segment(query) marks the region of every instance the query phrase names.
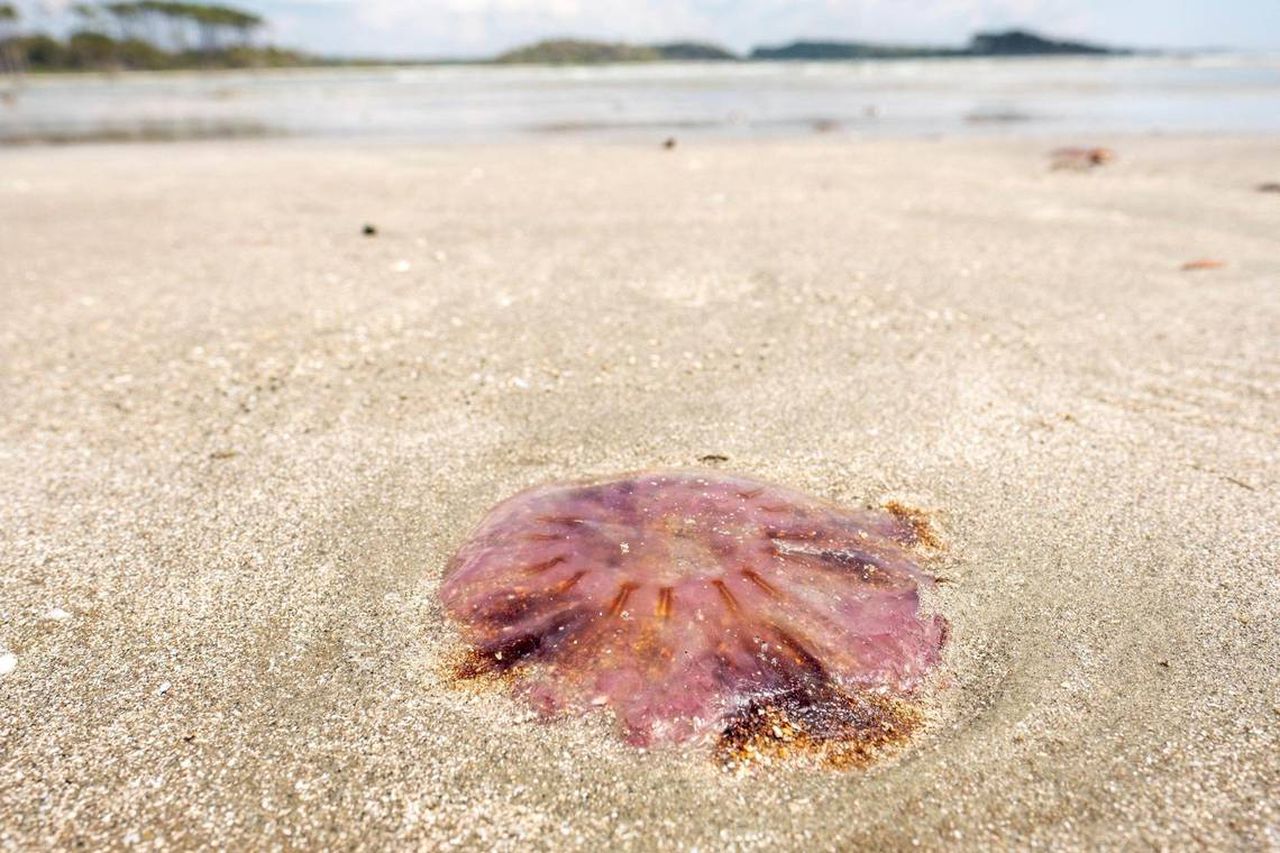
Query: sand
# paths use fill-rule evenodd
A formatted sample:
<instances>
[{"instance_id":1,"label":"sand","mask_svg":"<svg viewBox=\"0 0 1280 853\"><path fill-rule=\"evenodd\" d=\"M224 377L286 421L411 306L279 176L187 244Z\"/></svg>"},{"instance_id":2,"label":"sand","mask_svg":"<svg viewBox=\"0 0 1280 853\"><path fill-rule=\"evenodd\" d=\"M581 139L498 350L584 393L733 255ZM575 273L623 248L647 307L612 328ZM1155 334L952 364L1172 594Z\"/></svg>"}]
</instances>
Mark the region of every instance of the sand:
<instances>
[{"instance_id":1,"label":"sand","mask_svg":"<svg viewBox=\"0 0 1280 853\"><path fill-rule=\"evenodd\" d=\"M597 849L1116 847L1280 847L1280 198L1253 188L1280 178L1275 139L1111 139L1118 160L1090 172L1049 171L1047 150L1081 140L809 142L412 147L276 142L0 151L0 650L0 818L0 846ZM448 685L443 665L458 645L434 598L446 559L489 505L530 483L650 467L694 467L709 453L728 457L716 465L852 504L901 500L934 513L950 546L937 571L951 579L930 601L954 626L943 674L928 696L930 723L910 748L865 771L835 773L793 764L728 775L697 753L631 750L602 718L543 724L499 690ZM1181 271L1193 259L1225 260L1222 269Z\"/></svg>"}]
</instances>

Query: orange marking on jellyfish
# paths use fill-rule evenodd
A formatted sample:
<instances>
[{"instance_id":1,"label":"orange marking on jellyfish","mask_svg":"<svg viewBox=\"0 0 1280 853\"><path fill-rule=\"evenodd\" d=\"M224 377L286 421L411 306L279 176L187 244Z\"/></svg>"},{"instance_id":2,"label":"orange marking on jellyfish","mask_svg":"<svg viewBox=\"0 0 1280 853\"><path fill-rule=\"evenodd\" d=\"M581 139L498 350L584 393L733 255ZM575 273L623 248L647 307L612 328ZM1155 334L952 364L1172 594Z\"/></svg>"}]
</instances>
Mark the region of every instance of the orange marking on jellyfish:
<instances>
[{"instance_id":1,"label":"orange marking on jellyfish","mask_svg":"<svg viewBox=\"0 0 1280 853\"><path fill-rule=\"evenodd\" d=\"M740 572L744 578L768 595L773 598L778 597L778 590L770 584L762 577L754 571L749 569L744 569Z\"/></svg>"},{"instance_id":2,"label":"orange marking on jellyfish","mask_svg":"<svg viewBox=\"0 0 1280 853\"><path fill-rule=\"evenodd\" d=\"M541 516L537 519L540 523L547 524L552 524L570 526L578 526L586 523L583 519L561 516Z\"/></svg>"},{"instance_id":3,"label":"orange marking on jellyfish","mask_svg":"<svg viewBox=\"0 0 1280 853\"><path fill-rule=\"evenodd\" d=\"M525 570L532 574L539 574L565 562L567 557L561 555L542 562L530 565Z\"/></svg>"},{"instance_id":4,"label":"orange marking on jellyfish","mask_svg":"<svg viewBox=\"0 0 1280 853\"><path fill-rule=\"evenodd\" d=\"M740 608L738 601L723 581L718 579L711 582L714 586L727 607L732 612L739 612Z\"/></svg>"},{"instance_id":5,"label":"orange marking on jellyfish","mask_svg":"<svg viewBox=\"0 0 1280 853\"><path fill-rule=\"evenodd\" d=\"M556 585L554 590L558 595L569 591L588 573L584 570L580 570L570 577Z\"/></svg>"},{"instance_id":6,"label":"orange marking on jellyfish","mask_svg":"<svg viewBox=\"0 0 1280 853\"><path fill-rule=\"evenodd\" d=\"M656 609L656 614L659 619L664 620L668 619L672 611L674 595L673 589L668 586L664 586L659 591Z\"/></svg>"},{"instance_id":7,"label":"orange marking on jellyfish","mask_svg":"<svg viewBox=\"0 0 1280 853\"><path fill-rule=\"evenodd\" d=\"M632 583L623 583L610 605L608 612L610 616L616 616L620 614L625 606L627 601L631 594L639 586Z\"/></svg>"},{"instance_id":8,"label":"orange marking on jellyfish","mask_svg":"<svg viewBox=\"0 0 1280 853\"><path fill-rule=\"evenodd\" d=\"M808 530L798 529L796 530L774 530L770 531L771 538L780 539L787 541L814 541L820 537L819 531L813 530Z\"/></svg>"}]
</instances>

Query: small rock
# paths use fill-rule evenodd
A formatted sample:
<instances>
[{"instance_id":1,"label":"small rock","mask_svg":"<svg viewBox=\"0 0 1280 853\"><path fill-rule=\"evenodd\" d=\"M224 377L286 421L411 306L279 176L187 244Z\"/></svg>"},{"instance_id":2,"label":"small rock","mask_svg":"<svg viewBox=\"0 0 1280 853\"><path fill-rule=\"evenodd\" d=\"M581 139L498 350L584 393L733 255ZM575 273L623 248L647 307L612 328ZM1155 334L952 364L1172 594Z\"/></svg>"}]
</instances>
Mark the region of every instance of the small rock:
<instances>
[{"instance_id":1,"label":"small rock","mask_svg":"<svg viewBox=\"0 0 1280 853\"><path fill-rule=\"evenodd\" d=\"M55 607L45 614L44 619L49 621L62 622L72 619L72 614L60 608Z\"/></svg>"},{"instance_id":2,"label":"small rock","mask_svg":"<svg viewBox=\"0 0 1280 853\"><path fill-rule=\"evenodd\" d=\"M663 148L667 150L671 150L677 147L677 140L673 137L668 137L663 143Z\"/></svg>"},{"instance_id":3,"label":"small rock","mask_svg":"<svg viewBox=\"0 0 1280 853\"><path fill-rule=\"evenodd\" d=\"M378 235L378 230L376 226L372 224L367 223L363 226L362 231L363 235L367 237L372 237Z\"/></svg>"},{"instance_id":4,"label":"small rock","mask_svg":"<svg viewBox=\"0 0 1280 853\"><path fill-rule=\"evenodd\" d=\"M1256 188L1258 192L1267 193L1280 193L1280 182L1266 182L1259 184Z\"/></svg>"},{"instance_id":5,"label":"small rock","mask_svg":"<svg viewBox=\"0 0 1280 853\"><path fill-rule=\"evenodd\" d=\"M159 686L156 691L156 695L162 696L166 694L171 688L171 683L168 681L163 681Z\"/></svg>"},{"instance_id":6,"label":"small rock","mask_svg":"<svg viewBox=\"0 0 1280 853\"><path fill-rule=\"evenodd\" d=\"M6 651L0 653L0 677L6 676L10 674L16 669L17 663L17 656L10 652Z\"/></svg>"}]
</instances>

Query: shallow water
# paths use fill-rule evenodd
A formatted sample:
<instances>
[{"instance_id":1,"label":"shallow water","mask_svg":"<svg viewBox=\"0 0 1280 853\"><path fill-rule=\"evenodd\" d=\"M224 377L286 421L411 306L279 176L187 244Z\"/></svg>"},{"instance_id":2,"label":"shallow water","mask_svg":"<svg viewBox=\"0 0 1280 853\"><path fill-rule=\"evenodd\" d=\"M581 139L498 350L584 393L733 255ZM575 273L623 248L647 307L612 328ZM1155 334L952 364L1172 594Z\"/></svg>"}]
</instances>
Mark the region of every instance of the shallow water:
<instances>
[{"instance_id":1,"label":"shallow water","mask_svg":"<svg viewBox=\"0 0 1280 853\"><path fill-rule=\"evenodd\" d=\"M1280 130L1280 55L975 60L971 59L819 63L677 64L588 67L443 66L151 74L41 76L4 84L10 94L0 106L0 143L289 135L448 142L558 135L643 139L665 134L753 138L832 132L887 136L1150 132L1271 132Z\"/></svg>"}]
</instances>

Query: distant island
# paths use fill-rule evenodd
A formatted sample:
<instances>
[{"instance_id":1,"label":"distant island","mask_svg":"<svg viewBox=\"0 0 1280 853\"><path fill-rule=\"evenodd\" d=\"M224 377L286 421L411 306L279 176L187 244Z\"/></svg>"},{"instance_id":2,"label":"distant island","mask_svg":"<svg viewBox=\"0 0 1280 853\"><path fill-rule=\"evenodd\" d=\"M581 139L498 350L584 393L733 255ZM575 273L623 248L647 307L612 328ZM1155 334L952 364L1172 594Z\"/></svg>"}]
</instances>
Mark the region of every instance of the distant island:
<instances>
[{"instance_id":1,"label":"distant island","mask_svg":"<svg viewBox=\"0 0 1280 853\"><path fill-rule=\"evenodd\" d=\"M498 63L570 64L586 64L673 61L711 61L740 59L735 54L717 45L691 42L683 42L649 45L637 45L573 39L553 39L539 42L503 53L493 60Z\"/></svg>"},{"instance_id":2,"label":"distant island","mask_svg":"<svg viewBox=\"0 0 1280 853\"><path fill-rule=\"evenodd\" d=\"M810 61L911 58L1085 55L1125 55L1133 51L1080 42L1051 40L1024 30L980 33L973 36L967 46L958 48L909 46L858 42L830 41L799 41L777 47L758 47L751 51L749 58L755 60L778 61Z\"/></svg>"},{"instance_id":3,"label":"distant island","mask_svg":"<svg viewBox=\"0 0 1280 853\"><path fill-rule=\"evenodd\" d=\"M977 33L964 47L937 47L849 41L797 41L777 47L756 47L743 57L719 45L693 42L646 45L573 39L545 40L500 54L494 61L502 63L557 64L589 64L679 61L838 61L869 59L1089 55L1124 55L1133 51L1080 42L1054 40L1023 30Z\"/></svg>"},{"instance_id":4,"label":"distant island","mask_svg":"<svg viewBox=\"0 0 1280 853\"><path fill-rule=\"evenodd\" d=\"M985 56L1108 55L1130 55L1135 52L1130 49L1114 48L1083 42L1050 40L1028 31L1015 29L1001 32L979 33L972 37L969 45L962 55Z\"/></svg>"},{"instance_id":5,"label":"distant island","mask_svg":"<svg viewBox=\"0 0 1280 853\"><path fill-rule=\"evenodd\" d=\"M74 24L65 39L39 32L23 32L20 10L13 4L0 0L0 72L153 70L354 65L438 64L429 60L383 60L331 59L259 44L259 36L267 24L259 15L230 6L170 0L121 0L71 5ZM568 65L686 61L717 62L770 61L833 61L917 58L1085 55L1112 55L1132 52L1079 42L1053 40L1020 29L976 34L964 47L929 47L850 41L796 41L782 46L758 47L743 56L716 44L690 41L644 44L563 38L539 41L487 59L460 61L469 64L543 64Z\"/></svg>"}]
</instances>

